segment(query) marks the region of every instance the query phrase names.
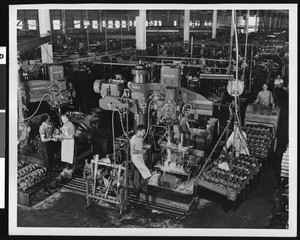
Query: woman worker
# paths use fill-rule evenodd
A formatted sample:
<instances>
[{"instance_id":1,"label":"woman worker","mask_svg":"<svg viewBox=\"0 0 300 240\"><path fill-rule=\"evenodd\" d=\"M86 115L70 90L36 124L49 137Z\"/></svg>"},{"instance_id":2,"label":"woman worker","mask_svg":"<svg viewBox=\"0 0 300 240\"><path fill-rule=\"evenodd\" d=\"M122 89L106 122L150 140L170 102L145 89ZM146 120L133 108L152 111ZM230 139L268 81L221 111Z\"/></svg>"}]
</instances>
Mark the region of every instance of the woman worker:
<instances>
[{"instance_id":1,"label":"woman worker","mask_svg":"<svg viewBox=\"0 0 300 240\"><path fill-rule=\"evenodd\" d=\"M77 151L74 136L75 138L75 133L76 131L75 127L66 114L62 114L64 115L61 115L61 120L63 124L64 125L60 128L61 132L60 139L62 143L61 148L61 161L67 163L69 168L70 168L74 171L76 167L76 155Z\"/></svg>"}]
</instances>

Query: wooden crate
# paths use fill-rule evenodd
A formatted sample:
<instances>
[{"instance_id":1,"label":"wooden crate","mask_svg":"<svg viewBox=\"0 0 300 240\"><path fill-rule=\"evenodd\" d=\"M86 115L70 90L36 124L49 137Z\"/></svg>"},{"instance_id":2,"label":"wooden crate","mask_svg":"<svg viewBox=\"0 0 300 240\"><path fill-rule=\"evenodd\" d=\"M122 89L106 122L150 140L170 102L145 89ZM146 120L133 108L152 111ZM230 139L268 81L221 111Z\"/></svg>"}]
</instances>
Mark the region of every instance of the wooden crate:
<instances>
[{"instance_id":1,"label":"wooden crate","mask_svg":"<svg viewBox=\"0 0 300 240\"><path fill-rule=\"evenodd\" d=\"M243 182L237 190L231 189L230 187L227 191L227 188L218 184L214 184L201 179L198 179L198 182L197 180L196 184L204 188L220 194L225 196L230 200L235 201L237 197L245 187L255 176L259 171L260 170L260 166L259 165L255 167L249 175ZM210 168L211 164L209 167Z\"/></svg>"},{"instance_id":2,"label":"wooden crate","mask_svg":"<svg viewBox=\"0 0 300 240\"><path fill-rule=\"evenodd\" d=\"M51 184L51 182L55 180L51 179L53 178L47 177L41 181L31 187L30 187L24 191L25 190L20 189L18 190L17 199L17 203L26 206L30 206L31 204L31 196L39 190L46 186Z\"/></svg>"}]
</instances>

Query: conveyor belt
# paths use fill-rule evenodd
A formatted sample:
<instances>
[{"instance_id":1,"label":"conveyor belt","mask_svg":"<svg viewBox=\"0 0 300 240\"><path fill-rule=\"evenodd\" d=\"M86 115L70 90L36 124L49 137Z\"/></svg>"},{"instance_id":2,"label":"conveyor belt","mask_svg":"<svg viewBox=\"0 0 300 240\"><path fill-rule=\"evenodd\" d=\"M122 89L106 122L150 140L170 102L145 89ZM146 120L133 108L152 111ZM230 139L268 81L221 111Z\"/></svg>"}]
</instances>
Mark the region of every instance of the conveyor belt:
<instances>
[{"instance_id":1,"label":"conveyor belt","mask_svg":"<svg viewBox=\"0 0 300 240\"><path fill-rule=\"evenodd\" d=\"M133 204L137 204L143 206L148 209L154 209L160 211L166 212L170 214L180 215L184 215L188 214L189 211L171 206L169 206L162 204L146 201L142 199L129 188L129 195L128 197L129 203ZM57 185L62 187L63 188L71 190L80 194L85 195L86 191L85 181L81 178L74 176L70 181L66 182L61 182L57 183ZM53 172L49 174L52 176L57 176L57 172Z\"/></svg>"}]
</instances>

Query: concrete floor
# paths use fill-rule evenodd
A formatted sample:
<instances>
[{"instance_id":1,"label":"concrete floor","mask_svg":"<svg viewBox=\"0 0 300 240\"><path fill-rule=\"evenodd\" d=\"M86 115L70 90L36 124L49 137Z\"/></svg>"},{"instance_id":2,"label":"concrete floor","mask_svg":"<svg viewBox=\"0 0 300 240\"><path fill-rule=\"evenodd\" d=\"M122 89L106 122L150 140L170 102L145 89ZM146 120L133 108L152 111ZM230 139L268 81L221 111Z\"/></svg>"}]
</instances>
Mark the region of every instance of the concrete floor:
<instances>
[{"instance_id":1,"label":"concrete floor","mask_svg":"<svg viewBox=\"0 0 300 240\"><path fill-rule=\"evenodd\" d=\"M276 205L277 193L274 189L275 185L275 179L273 171L270 165L266 169L262 169L261 177L258 185L248 197L236 211L228 211L226 214L219 203L203 199L199 199L194 208L188 216L173 216L166 213L147 209L138 205L130 205L128 211L121 216L118 210L98 205L95 205L85 210L86 201L85 197L70 191L62 189L55 192L46 199L38 203L31 207L25 207L18 204L18 214L17 221L18 227L81 227L134 228L254 228L258 229L275 228L283 228L283 225L272 226L272 219L274 219ZM49 192L40 192L41 195L49 196Z\"/></svg>"}]
</instances>

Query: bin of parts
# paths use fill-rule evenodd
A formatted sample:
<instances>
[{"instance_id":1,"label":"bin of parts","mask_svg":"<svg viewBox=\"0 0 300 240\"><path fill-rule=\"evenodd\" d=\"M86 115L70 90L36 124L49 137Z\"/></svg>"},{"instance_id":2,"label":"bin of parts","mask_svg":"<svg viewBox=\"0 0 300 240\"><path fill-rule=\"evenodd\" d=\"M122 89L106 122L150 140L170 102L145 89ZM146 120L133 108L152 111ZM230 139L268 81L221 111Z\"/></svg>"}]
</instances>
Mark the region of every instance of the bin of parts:
<instances>
[{"instance_id":1,"label":"bin of parts","mask_svg":"<svg viewBox=\"0 0 300 240\"><path fill-rule=\"evenodd\" d=\"M257 122L246 122L243 128L243 130L247 135L247 144L250 154L250 155L254 156L259 159L259 160L263 165L265 169L267 166L268 161L272 155L274 151L275 130L273 124L264 124Z\"/></svg>"},{"instance_id":2,"label":"bin of parts","mask_svg":"<svg viewBox=\"0 0 300 240\"><path fill-rule=\"evenodd\" d=\"M247 197L253 189L257 186L259 178L259 173L261 165L256 157L251 156L241 155L238 157L231 156L228 160L224 155L220 155L216 160L207 165L196 183L196 185L202 188L224 196L233 203L233 209L235 210ZM223 169L219 167L222 162L229 162L229 169L227 170Z\"/></svg>"},{"instance_id":3,"label":"bin of parts","mask_svg":"<svg viewBox=\"0 0 300 240\"><path fill-rule=\"evenodd\" d=\"M46 176L46 172L47 172L46 168L43 168L39 167L35 164L27 164L22 161L21 160L18 164L18 189L17 202L22 205L29 206L31 205L31 198L37 191L51 183L52 179Z\"/></svg>"}]
</instances>

